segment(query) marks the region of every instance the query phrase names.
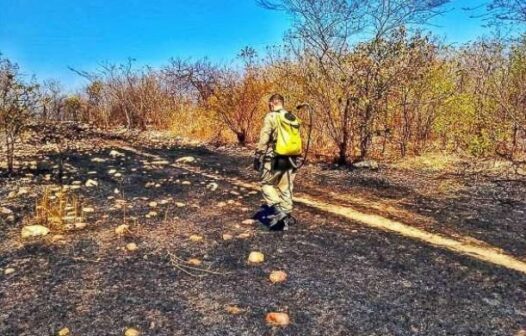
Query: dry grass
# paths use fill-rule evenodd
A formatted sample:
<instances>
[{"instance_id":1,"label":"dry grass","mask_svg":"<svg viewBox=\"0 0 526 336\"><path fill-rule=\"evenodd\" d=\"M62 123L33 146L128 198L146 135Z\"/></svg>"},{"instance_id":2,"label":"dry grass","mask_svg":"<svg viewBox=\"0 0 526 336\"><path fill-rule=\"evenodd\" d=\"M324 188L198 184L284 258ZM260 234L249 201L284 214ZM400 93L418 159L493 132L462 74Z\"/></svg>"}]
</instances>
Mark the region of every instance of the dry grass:
<instances>
[{"instance_id":1,"label":"dry grass","mask_svg":"<svg viewBox=\"0 0 526 336\"><path fill-rule=\"evenodd\" d=\"M46 188L40 198L36 202L34 222L52 229L60 231L65 230L69 224L83 222L82 211L82 205L77 195L67 190L63 190L55 191L51 188Z\"/></svg>"},{"instance_id":2,"label":"dry grass","mask_svg":"<svg viewBox=\"0 0 526 336\"><path fill-rule=\"evenodd\" d=\"M395 168L413 170L418 170L430 172L443 172L450 171L459 166L464 161L460 156L453 154L440 152L424 153L421 156L407 157L394 162L392 166Z\"/></svg>"}]
</instances>

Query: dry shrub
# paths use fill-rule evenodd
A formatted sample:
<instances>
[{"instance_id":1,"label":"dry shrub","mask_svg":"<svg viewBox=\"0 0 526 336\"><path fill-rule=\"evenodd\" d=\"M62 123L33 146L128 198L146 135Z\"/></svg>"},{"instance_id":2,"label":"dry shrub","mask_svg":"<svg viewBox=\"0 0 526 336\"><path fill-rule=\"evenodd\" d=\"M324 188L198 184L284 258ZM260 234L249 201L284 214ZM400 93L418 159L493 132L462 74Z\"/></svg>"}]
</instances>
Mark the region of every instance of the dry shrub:
<instances>
[{"instance_id":1,"label":"dry shrub","mask_svg":"<svg viewBox=\"0 0 526 336\"><path fill-rule=\"evenodd\" d=\"M171 114L170 129L174 135L198 140L211 143L220 144L235 143L236 139L235 134L219 123L214 117L214 113L202 108L191 106L186 106L176 111Z\"/></svg>"},{"instance_id":2,"label":"dry shrub","mask_svg":"<svg viewBox=\"0 0 526 336\"><path fill-rule=\"evenodd\" d=\"M46 188L43 194L36 202L36 210L34 220L36 224L42 225L55 230L61 231L66 229L68 223L83 222L82 213L82 205L77 195L68 191L63 191L53 192L50 188Z\"/></svg>"}]
</instances>

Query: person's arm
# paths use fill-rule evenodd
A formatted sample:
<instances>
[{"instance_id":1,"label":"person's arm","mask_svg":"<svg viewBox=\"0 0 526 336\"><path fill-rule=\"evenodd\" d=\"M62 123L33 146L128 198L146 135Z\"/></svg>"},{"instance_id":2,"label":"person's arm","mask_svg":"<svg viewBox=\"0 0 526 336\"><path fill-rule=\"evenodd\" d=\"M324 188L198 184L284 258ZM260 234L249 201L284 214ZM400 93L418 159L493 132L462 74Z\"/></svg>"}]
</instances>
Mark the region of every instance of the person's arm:
<instances>
[{"instance_id":1,"label":"person's arm","mask_svg":"<svg viewBox=\"0 0 526 336\"><path fill-rule=\"evenodd\" d=\"M268 113L264 120L263 126L260 133L259 141L256 147L256 150L254 158L254 168L257 172L262 170L264 157L268 150L268 148L272 139L272 134L274 130L273 119L273 115L270 113Z\"/></svg>"},{"instance_id":2,"label":"person's arm","mask_svg":"<svg viewBox=\"0 0 526 336\"><path fill-rule=\"evenodd\" d=\"M273 121L274 115L273 117L272 113L268 113L265 118L264 121L263 126L260 133L259 141L257 145L256 152L258 154L262 154L266 153L269 146L271 142L274 129Z\"/></svg>"}]
</instances>

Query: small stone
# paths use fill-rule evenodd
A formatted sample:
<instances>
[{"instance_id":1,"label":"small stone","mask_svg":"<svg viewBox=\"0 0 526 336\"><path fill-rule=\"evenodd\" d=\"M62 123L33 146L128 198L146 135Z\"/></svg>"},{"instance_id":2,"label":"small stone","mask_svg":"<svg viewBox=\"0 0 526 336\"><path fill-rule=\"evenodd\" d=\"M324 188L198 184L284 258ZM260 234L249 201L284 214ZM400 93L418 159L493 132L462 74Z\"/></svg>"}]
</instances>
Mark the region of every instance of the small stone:
<instances>
[{"instance_id":1,"label":"small stone","mask_svg":"<svg viewBox=\"0 0 526 336\"><path fill-rule=\"evenodd\" d=\"M94 187L98 186L98 182L94 180L90 179L88 179L85 184L86 187Z\"/></svg>"},{"instance_id":2,"label":"small stone","mask_svg":"<svg viewBox=\"0 0 526 336\"><path fill-rule=\"evenodd\" d=\"M229 314L234 315L238 315L244 312L242 309L241 309L236 305L229 305L225 307L226 312Z\"/></svg>"},{"instance_id":3,"label":"small stone","mask_svg":"<svg viewBox=\"0 0 526 336\"><path fill-rule=\"evenodd\" d=\"M186 205L186 204L181 202L177 202L175 203L176 207L181 208L185 207Z\"/></svg>"},{"instance_id":4,"label":"small stone","mask_svg":"<svg viewBox=\"0 0 526 336\"><path fill-rule=\"evenodd\" d=\"M91 213L95 212L94 208L90 207L86 207L81 210L85 213Z\"/></svg>"},{"instance_id":5,"label":"small stone","mask_svg":"<svg viewBox=\"0 0 526 336\"><path fill-rule=\"evenodd\" d=\"M24 239L28 238L44 236L48 234L50 230L47 228L41 225L32 225L30 226L26 226L22 229L21 234L22 238Z\"/></svg>"},{"instance_id":6,"label":"small stone","mask_svg":"<svg viewBox=\"0 0 526 336\"><path fill-rule=\"evenodd\" d=\"M76 230L81 230L86 228L87 226L87 224L86 223L78 222L80 223L76 223L75 222L74 227Z\"/></svg>"},{"instance_id":7,"label":"small stone","mask_svg":"<svg viewBox=\"0 0 526 336\"><path fill-rule=\"evenodd\" d=\"M271 312L273 313L268 313L266 316L266 321L268 325L276 327L285 327L289 325L290 323L290 319L288 315L289 314L283 313Z\"/></svg>"},{"instance_id":8,"label":"small stone","mask_svg":"<svg viewBox=\"0 0 526 336\"><path fill-rule=\"evenodd\" d=\"M252 264L259 264L264 262L265 258L264 253L254 251L250 253L248 258L248 262Z\"/></svg>"},{"instance_id":9,"label":"small stone","mask_svg":"<svg viewBox=\"0 0 526 336\"><path fill-rule=\"evenodd\" d=\"M281 271L272 271L269 277L270 281L274 284L278 283L282 283L286 281L287 279L287 275L285 272Z\"/></svg>"},{"instance_id":10,"label":"small stone","mask_svg":"<svg viewBox=\"0 0 526 336\"><path fill-rule=\"evenodd\" d=\"M116 173L118 171L115 169L110 169L108 172L108 174L112 175Z\"/></svg>"},{"instance_id":11,"label":"small stone","mask_svg":"<svg viewBox=\"0 0 526 336\"><path fill-rule=\"evenodd\" d=\"M115 233L118 235L123 235L128 232L129 232L129 225L124 224L119 226L115 229Z\"/></svg>"},{"instance_id":12,"label":"small stone","mask_svg":"<svg viewBox=\"0 0 526 336\"><path fill-rule=\"evenodd\" d=\"M242 224L245 225L252 225L256 223L256 220L252 219L247 219L243 221Z\"/></svg>"},{"instance_id":13,"label":"small stone","mask_svg":"<svg viewBox=\"0 0 526 336\"><path fill-rule=\"evenodd\" d=\"M158 203L153 201L148 204L150 206L148 207L155 208L158 206Z\"/></svg>"},{"instance_id":14,"label":"small stone","mask_svg":"<svg viewBox=\"0 0 526 336\"><path fill-rule=\"evenodd\" d=\"M112 175L117 178L122 177L122 174L120 173L115 173L117 174Z\"/></svg>"},{"instance_id":15,"label":"small stone","mask_svg":"<svg viewBox=\"0 0 526 336\"><path fill-rule=\"evenodd\" d=\"M126 249L131 252L133 252L137 250L138 248L137 244L135 243L129 243L126 245Z\"/></svg>"},{"instance_id":16,"label":"small stone","mask_svg":"<svg viewBox=\"0 0 526 336\"><path fill-rule=\"evenodd\" d=\"M154 211L150 211L146 216L147 218L156 217L158 216L158 213Z\"/></svg>"},{"instance_id":17,"label":"small stone","mask_svg":"<svg viewBox=\"0 0 526 336\"><path fill-rule=\"evenodd\" d=\"M218 184L214 182L210 183L206 186L206 190L207 189L211 191L216 191L218 188Z\"/></svg>"},{"instance_id":18,"label":"small stone","mask_svg":"<svg viewBox=\"0 0 526 336\"><path fill-rule=\"evenodd\" d=\"M192 258L187 261L188 264L194 266L200 266L202 265L202 261L198 259Z\"/></svg>"},{"instance_id":19,"label":"small stone","mask_svg":"<svg viewBox=\"0 0 526 336\"><path fill-rule=\"evenodd\" d=\"M109 154L111 156L114 158L119 157L121 157L126 156L124 154L115 150L111 150Z\"/></svg>"},{"instance_id":20,"label":"small stone","mask_svg":"<svg viewBox=\"0 0 526 336\"><path fill-rule=\"evenodd\" d=\"M202 236L196 235L192 235L188 238L192 241L195 242L199 242L203 241L204 238Z\"/></svg>"},{"instance_id":21,"label":"small stone","mask_svg":"<svg viewBox=\"0 0 526 336\"><path fill-rule=\"evenodd\" d=\"M185 156L187 157L182 157L176 160L176 163L183 164L187 164L194 163L196 162L196 158L191 156Z\"/></svg>"},{"instance_id":22,"label":"small stone","mask_svg":"<svg viewBox=\"0 0 526 336\"><path fill-rule=\"evenodd\" d=\"M226 241L234 239L232 238L234 237L230 234L223 234L222 237L222 239Z\"/></svg>"},{"instance_id":23,"label":"small stone","mask_svg":"<svg viewBox=\"0 0 526 336\"><path fill-rule=\"evenodd\" d=\"M251 237L251 234L249 233L242 233L238 235L237 238L242 239L247 239Z\"/></svg>"},{"instance_id":24,"label":"small stone","mask_svg":"<svg viewBox=\"0 0 526 336\"><path fill-rule=\"evenodd\" d=\"M129 328L127 329L126 330L124 336L140 336L140 332L137 329L133 328Z\"/></svg>"},{"instance_id":25,"label":"small stone","mask_svg":"<svg viewBox=\"0 0 526 336\"><path fill-rule=\"evenodd\" d=\"M191 185L191 182L189 181L184 181L180 184L185 185Z\"/></svg>"},{"instance_id":26,"label":"small stone","mask_svg":"<svg viewBox=\"0 0 526 336\"><path fill-rule=\"evenodd\" d=\"M16 270L13 268L6 268L4 271L4 275L9 275L15 273Z\"/></svg>"},{"instance_id":27,"label":"small stone","mask_svg":"<svg viewBox=\"0 0 526 336\"><path fill-rule=\"evenodd\" d=\"M14 212L10 209L5 207L1 207L3 208L0 208L0 212L2 215L6 215L6 216L14 214L12 213Z\"/></svg>"},{"instance_id":28,"label":"small stone","mask_svg":"<svg viewBox=\"0 0 526 336\"><path fill-rule=\"evenodd\" d=\"M26 187L20 187L17 193L17 197L18 196L24 195L29 193L29 189Z\"/></svg>"},{"instance_id":29,"label":"small stone","mask_svg":"<svg viewBox=\"0 0 526 336\"><path fill-rule=\"evenodd\" d=\"M216 206L220 208L227 206L227 203L223 202L219 202Z\"/></svg>"},{"instance_id":30,"label":"small stone","mask_svg":"<svg viewBox=\"0 0 526 336\"><path fill-rule=\"evenodd\" d=\"M70 331L69 328L66 327L62 329L58 332L58 336L66 336L70 335Z\"/></svg>"}]
</instances>

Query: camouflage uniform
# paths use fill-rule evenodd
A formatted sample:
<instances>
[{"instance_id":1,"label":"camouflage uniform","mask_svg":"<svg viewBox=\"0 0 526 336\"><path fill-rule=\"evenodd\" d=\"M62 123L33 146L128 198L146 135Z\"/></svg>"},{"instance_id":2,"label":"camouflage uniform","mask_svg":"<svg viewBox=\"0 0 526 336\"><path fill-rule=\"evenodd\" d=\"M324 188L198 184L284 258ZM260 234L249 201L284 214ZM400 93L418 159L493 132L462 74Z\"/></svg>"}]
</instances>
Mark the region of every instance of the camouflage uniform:
<instances>
[{"instance_id":1,"label":"camouflage uniform","mask_svg":"<svg viewBox=\"0 0 526 336\"><path fill-rule=\"evenodd\" d=\"M290 214L293 209L293 184L296 174L296 169L290 169L281 171L277 170L273 170L272 164L272 160L274 156L274 147L277 137L277 119L279 115L279 112L270 112L266 115L260 135L260 139L257 148L257 153L264 155L261 179L262 191L264 199L268 206L274 206L283 213Z\"/></svg>"}]
</instances>

